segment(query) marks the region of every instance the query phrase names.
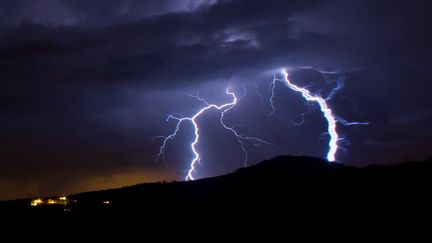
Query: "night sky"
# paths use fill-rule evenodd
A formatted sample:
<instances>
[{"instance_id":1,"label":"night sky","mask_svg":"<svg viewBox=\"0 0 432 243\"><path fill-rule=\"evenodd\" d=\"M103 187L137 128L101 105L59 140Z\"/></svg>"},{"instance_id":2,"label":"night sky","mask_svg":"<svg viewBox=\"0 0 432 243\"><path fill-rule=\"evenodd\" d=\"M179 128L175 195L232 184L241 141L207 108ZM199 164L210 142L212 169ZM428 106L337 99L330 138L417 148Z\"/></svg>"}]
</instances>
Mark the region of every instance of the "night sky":
<instances>
[{"instance_id":1,"label":"night sky","mask_svg":"<svg viewBox=\"0 0 432 243\"><path fill-rule=\"evenodd\" d=\"M178 137L167 145L166 163L155 161L161 141L152 137L171 134L176 122L165 122L170 112L191 116L204 105L186 94L199 92L200 96L218 104L231 101L224 91L228 86L239 95L247 92L243 99L226 116L226 122L248 135L262 138L272 143L275 147L247 145L250 165L282 154L305 155L325 158L328 140L325 121L317 106L306 103L299 94L282 85L277 85L275 101L276 112L270 116L268 84L283 67L290 70L292 81L324 96L336 86L335 77L323 77L317 70L336 71L345 81L345 87L328 103L337 115L349 121L368 121L368 126L337 127L345 139L336 157L342 163L358 166L395 163L408 159L417 160L432 156L432 105L430 101L432 88L432 33L429 1L359 0L348 1L342 0L291 1L279 0L142 0L0 0L0 200L50 194L69 193L128 185L142 182L182 180L189 166L192 127L185 125ZM201 139L198 146L203 158L195 176L199 178L228 173L242 166L243 155L235 138L218 124L219 112L211 111L200 119ZM295 125L306 110L305 123L299 127ZM310 66L315 69L297 69Z\"/></svg>"}]
</instances>

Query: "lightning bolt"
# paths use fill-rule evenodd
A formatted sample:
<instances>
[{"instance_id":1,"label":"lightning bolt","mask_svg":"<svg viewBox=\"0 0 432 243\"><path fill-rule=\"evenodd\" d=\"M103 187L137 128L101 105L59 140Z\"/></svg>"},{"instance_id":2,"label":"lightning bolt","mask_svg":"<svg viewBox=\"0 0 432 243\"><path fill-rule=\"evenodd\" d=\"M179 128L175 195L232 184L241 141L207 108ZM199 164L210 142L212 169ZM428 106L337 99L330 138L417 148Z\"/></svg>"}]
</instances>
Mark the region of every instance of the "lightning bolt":
<instances>
[{"instance_id":1,"label":"lightning bolt","mask_svg":"<svg viewBox=\"0 0 432 243\"><path fill-rule=\"evenodd\" d=\"M336 129L338 121L346 126L351 125L366 125L370 123L364 122L349 122L339 117L334 115L333 112L327 103L336 93L339 90L343 88L344 84L342 79L338 79L337 83L338 83L337 87L333 89L326 99L325 99L318 95L313 94L305 87L300 87L291 82L288 77L288 73L284 68L281 72L282 80L275 75L274 76L273 81L269 84L269 88L271 95L269 101L270 101L271 111L269 115L273 114L275 110L274 102L276 83L278 81L282 82L294 91L300 93L304 99L310 102L316 102L319 106L322 113L327 122L327 131L330 137L328 145L329 149L326 157L328 161L332 162L336 160L335 156L337 152L338 148L338 141L342 139L340 139ZM305 116L302 114L302 118Z\"/></svg>"},{"instance_id":2,"label":"lightning bolt","mask_svg":"<svg viewBox=\"0 0 432 243\"><path fill-rule=\"evenodd\" d=\"M159 152L156 157L156 162L162 158L165 162L165 151L167 143L171 140L174 139L180 130L182 123L189 122L192 124L194 130L193 135L194 138L190 145L193 154L185 180L193 180L195 179L194 175L196 171L197 164L200 164L201 156L196 147L199 142L200 137L199 132L199 126L196 120L207 111L211 109L215 109L222 112L219 120L223 128L231 132L237 140L244 154L244 160L243 162L246 167L247 163L248 157L248 152L245 145L245 141L253 142L255 145L259 143L265 144L270 146L271 144L262 139L247 136L238 132L233 126L229 126L224 122L224 118L227 112L234 108L237 103L244 95L239 98L232 92L228 89L226 89L226 94L232 97L231 102L220 105L212 104L209 103L198 95L188 94L187 95L196 99L206 105L206 106L202 108L191 117L181 117L176 114L172 114L168 116L167 121L173 120L177 121L176 127L173 133L167 136L159 136L154 138L163 138L163 141L160 147Z\"/></svg>"}]
</instances>

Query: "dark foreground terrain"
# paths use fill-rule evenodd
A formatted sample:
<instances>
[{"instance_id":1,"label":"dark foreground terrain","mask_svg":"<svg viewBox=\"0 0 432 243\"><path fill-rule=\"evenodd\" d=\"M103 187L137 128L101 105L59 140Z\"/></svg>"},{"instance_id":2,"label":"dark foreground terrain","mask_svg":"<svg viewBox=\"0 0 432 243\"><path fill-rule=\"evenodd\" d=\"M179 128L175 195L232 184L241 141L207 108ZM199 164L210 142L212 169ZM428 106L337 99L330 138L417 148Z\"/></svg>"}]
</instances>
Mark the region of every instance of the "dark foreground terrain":
<instances>
[{"instance_id":1,"label":"dark foreground terrain","mask_svg":"<svg viewBox=\"0 0 432 243\"><path fill-rule=\"evenodd\" d=\"M432 161L411 162L389 167L372 166L364 168L354 168L313 158L303 157L282 156L247 168L240 169L234 173L218 177L189 182L143 184L117 189L85 193L68 196L66 205L50 205L30 206L31 199L5 202L0 203L4 233L19 229L21 233L14 237L29 236L27 232L36 231L38 237L48 237L58 233L70 237L78 237L89 234L100 239L109 238L113 235L119 236L123 239L130 237L141 237L139 241L150 242L149 238L172 239L180 241L209 239L226 240L230 237L254 240L263 239L267 242L294 237L327 239L340 238L349 242L356 239L373 240L395 238L409 241L432 234L432 189Z\"/></svg>"}]
</instances>

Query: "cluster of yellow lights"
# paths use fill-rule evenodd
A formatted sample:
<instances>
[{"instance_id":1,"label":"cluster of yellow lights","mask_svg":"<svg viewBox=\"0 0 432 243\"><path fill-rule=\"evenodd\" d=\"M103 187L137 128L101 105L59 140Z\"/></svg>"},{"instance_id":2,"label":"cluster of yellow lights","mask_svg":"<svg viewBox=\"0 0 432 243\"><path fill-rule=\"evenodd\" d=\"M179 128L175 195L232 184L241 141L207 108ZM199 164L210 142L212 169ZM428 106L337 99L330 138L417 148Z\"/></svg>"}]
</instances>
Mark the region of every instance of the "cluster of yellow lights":
<instances>
[{"instance_id":1,"label":"cluster of yellow lights","mask_svg":"<svg viewBox=\"0 0 432 243\"><path fill-rule=\"evenodd\" d=\"M67 201L67 197L66 196L62 196L57 199L50 198L45 201L43 199L39 198L35 199L31 201L31 206L39 206L45 204L52 205L61 204L66 205Z\"/></svg>"},{"instance_id":2,"label":"cluster of yellow lights","mask_svg":"<svg viewBox=\"0 0 432 243\"><path fill-rule=\"evenodd\" d=\"M61 196L57 198L49 198L45 200L41 199L42 198L33 199L31 202L31 206L50 205L63 205L65 206L70 203L77 203L77 200L70 200L65 196ZM111 204L111 201L109 200L105 200L101 202L107 205ZM71 210L67 208L63 211L69 211Z\"/></svg>"},{"instance_id":3,"label":"cluster of yellow lights","mask_svg":"<svg viewBox=\"0 0 432 243\"><path fill-rule=\"evenodd\" d=\"M37 206L41 204L43 204L43 200L39 198L37 199L35 199L31 201L31 206Z\"/></svg>"}]
</instances>

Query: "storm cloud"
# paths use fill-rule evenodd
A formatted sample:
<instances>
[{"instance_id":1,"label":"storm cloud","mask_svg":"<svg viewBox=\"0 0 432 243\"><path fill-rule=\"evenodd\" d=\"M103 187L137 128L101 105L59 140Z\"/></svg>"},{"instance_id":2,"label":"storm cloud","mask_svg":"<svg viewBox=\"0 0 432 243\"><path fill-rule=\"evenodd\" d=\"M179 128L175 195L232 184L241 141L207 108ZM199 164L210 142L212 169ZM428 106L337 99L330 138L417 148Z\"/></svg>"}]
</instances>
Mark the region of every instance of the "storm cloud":
<instances>
[{"instance_id":1,"label":"storm cloud","mask_svg":"<svg viewBox=\"0 0 432 243\"><path fill-rule=\"evenodd\" d=\"M82 181L128 173L137 170L142 171L144 182L159 179L179 179L186 163L177 164L182 156L172 159L168 166L153 161L158 144L152 143L152 136L168 133L170 126L162 121L171 112L191 112L190 107L197 104L187 100L182 93L197 90L219 101L228 82L251 88L255 82L264 95L274 72L283 67L291 69L304 66L337 71L345 74L346 86L331 102L337 114L347 119L370 121L370 126L340 129L352 144L342 156L344 162L357 165L398 162L404 159L421 159L430 155L432 132L432 103L427 101L432 90L431 77L432 64L431 55L432 31L429 27L429 1L353 1L331 0L322 1L230 0L208 1L71 1L67 0L19 1L1 0L0 5L0 144L0 179L7 188L0 197L5 198L28 195L26 189L19 195L11 193L14 187L34 188L28 185L39 185L41 193L69 192ZM260 115L250 115L250 105L259 104L258 98L250 89L243 105L231 119L233 123L241 121L248 133L260 135L280 146L281 150L265 153L257 158L265 158L279 154L293 153L321 156L325 141L314 142L323 130L318 112L313 112L303 128L289 126L289 120L306 108L301 100L281 97L285 91L280 91L278 103L279 115L267 118L268 104L264 104ZM46 175L54 173L68 181L55 188L48 187L51 181ZM208 169L208 176L233 170L237 165ZM243 117L274 124L273 129L259 127ZM298 73L296 81L308 85L314 83ZM277 133L276 129L282 129L291 137L303 137L294 141ZM217 152L207 151L208 156ZM174 153L183 150L177 147ZM312 86L317 92L321 88ZM221 94L214 93L220 88Z\"/></svg>"}]
</instances>

